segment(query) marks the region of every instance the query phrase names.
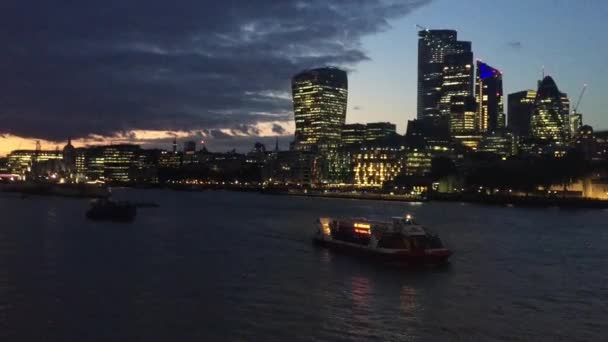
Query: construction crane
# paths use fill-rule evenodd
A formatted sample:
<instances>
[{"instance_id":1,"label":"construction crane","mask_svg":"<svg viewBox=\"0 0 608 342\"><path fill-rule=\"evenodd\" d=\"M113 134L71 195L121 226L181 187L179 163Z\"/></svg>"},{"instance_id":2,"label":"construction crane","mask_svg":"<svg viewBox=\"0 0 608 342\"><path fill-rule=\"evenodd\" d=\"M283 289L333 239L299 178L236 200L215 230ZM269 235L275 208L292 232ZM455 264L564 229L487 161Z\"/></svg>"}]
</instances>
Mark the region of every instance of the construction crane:
<instances>
[{"instance_id":1,"label":"construction crane","mask_svg":"<svg viewBox=\"0 0 608 342\"><path fill-rule=\"evenodd\" d=\"M427 28L422 26L418 24L414 25L417 26L415 27L421 30L428 31L428 30Z\"/></svg>"},{"instance_id":2,"label":"construction crane","mask_svg":"<svg viewBox=\"0 0 608 342\"><path fill-rule=\"evenodd\" d=\"M577 113L578 109L579 106L582 100L587 87L587 84L584 84L580 94L576 103L573 109L572 113L575 114Z\"/></svg>"}]
</instances>

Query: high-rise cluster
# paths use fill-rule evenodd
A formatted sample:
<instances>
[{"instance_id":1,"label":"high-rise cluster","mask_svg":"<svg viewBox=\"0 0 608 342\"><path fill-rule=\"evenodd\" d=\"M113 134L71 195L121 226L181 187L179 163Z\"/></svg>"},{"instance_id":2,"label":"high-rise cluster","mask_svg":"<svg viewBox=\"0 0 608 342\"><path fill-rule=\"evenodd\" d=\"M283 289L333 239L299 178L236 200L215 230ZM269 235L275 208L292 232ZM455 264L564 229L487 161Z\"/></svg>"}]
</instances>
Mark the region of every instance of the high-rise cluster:
<instances>
[{"instance_id":1,"label":"high-rise cluster","mask_svg":"<svg viewBox=\"0 0 608 342\"><path fill-rule=\"evenodd\" d=\"M457 32L453 30L423 30L419 32L418 63L418 96L417 119L423 119L429 117L440 117L449 111L450 102L449 95L457 95L472 96L473 86L472 54L471 43L457 40Z\"/></svg>"},{"instance_id":2,"label":"high-rise cluster","mask_svg":"<svg viewBox=\"0 0 608 342\"><path fill-rule=\"evenodd\" d=\"M502 81L502 72L479 60L474 67L471 42L458 40L456 30L428 30L419 30L418 73L418 96L417 119L431 121L428 125L434 128L426 134L434 136L448 135L452 138L468 146L475 148L482 134L505 128L505 120Z\"/></svg>"},{"instance_id":3,"label":"high-rise cluster","mask_svg":"<svg viewBox=\"0 0 608 342\"><path fill-rule=\"evenodd\" d=\"M577 113L570 114L570 105L567 95L559 90L554 80L548 76L539 82L537 91L530 90L513 93L508 96L509 126L507 122L503 85L503 72L479 59L473 66L473 54L470 42L458 40L457 32L453 30L423 30L419 31L418 70L418 95L417 118L420 122L412 126L417 130L423 129L417 133L432 141L453 141L474 149L488 145L489 140L497 141L501 139L534 141L536 145L540 144L565 145L582 127L582 116Z\"/></svg>"}]
</instances>

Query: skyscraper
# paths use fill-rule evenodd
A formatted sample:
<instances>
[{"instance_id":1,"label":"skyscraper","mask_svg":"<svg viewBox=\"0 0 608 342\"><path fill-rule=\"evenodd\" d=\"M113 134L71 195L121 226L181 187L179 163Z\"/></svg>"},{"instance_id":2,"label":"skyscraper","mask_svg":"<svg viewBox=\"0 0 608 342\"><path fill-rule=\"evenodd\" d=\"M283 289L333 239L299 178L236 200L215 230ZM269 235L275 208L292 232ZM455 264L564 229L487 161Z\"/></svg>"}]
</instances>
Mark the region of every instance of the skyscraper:
<instances>
[{"instance_id":1,"label":"skyscraper","mask_svg":"<svg viewBox=\"0 0 608 342\"><path fill-rule=\"evenodd\" d=\"M455 57L451 60L452 68L447 70L447 75L451 77L462 73L460 68L461 62L471 53L471 46L470 42L463 42L457 41L457 32L454 30L424 30L419 31L418 52L418 92L417 115L418 119L440 116L440 103L442 99L442 90L444 82L444 67L446 67L446 56L463 54L468 55L460 58ZM461 82L466 78L461 75L453 77ZM449 103L449 97L446 102Z\"/></svg>"},{"instance_id":2,"label":"skyscraper","mask_svg":"<svg viewBox=\"0 0 608 342\"><path fill-rule=\"evenodd\" d=\"M502 81L502 73L498 70L481 61L478 60L476 64L477 69L476 84L476 91L478 130L483 133L494 131L505 127L504 100Z\"/></svg>"},{"instance_id":3,"label":"skyscraper","mask_svg":"<svg viewBox=\"0 0 608 342\"><path fill-rule=\"evenodd\" d=\"M522 137L529 137L531 133L530 125L532 116L534 111L534 105L536 97L536 91L532 90L526 90L524 91L516 92L508 95L508 125L515 135Z\"/></svg>"},{"instance_id":4,"label":"skyscraper","mask_svg":"<svg viewBox=\"0 0 608 342\"><path fill-rule=\"evenodd\" d=\"M535 107L531 122L531 128L533 137L540 140L550 142L565 143L569 138L570 129L569 118L569 101L566 94L560 92L554 80L550 76L546 76L543 80L539 82L539 86L535 101Z\"/></svg>"},{"instance_id":5,"label":"skyscraper","mask_svg":"<svg viewBox=\"0 0 608 342\"><path fill-rule=\"evenodd\" d=\"M482 136L478 132L476 122L477 106L475 97L471 96L454 96L451 98L450 117L449 125L451 138L463 145L473 149L476 149Z\"/></svg>"},{"instance_id":6,"label":"skyscraper","mask_svg":"<svg viewBox=\"0 0 608 342\"><path fill-rule=\"evenodd\" d=\"M335 68L320 68L302 72L293 77L292 88L295 123L295 149L306 151L317 149L322 145L326 148L337 148L341 141L341 134L346 115L348 89L347 76L346 72Z\"/></svg>"},{"instance_id":7,"label":"skyscraper","mask_svg":"<svg viewBox=\"0 0 608 342\"><path fill-rule=\"evenodd\" d=\"M450 131L452 136L466 134L472 134L477 131L476 120L476 105L475 98L471 96L454 96L452 99L452 104L450 110L451 114L450 119Z\"/></svg>"},{"instance_id":8,"label":"skyscraper","mask_svg":"<svg viewBox=\"0 0 608 342\"><path fill-rule=\"evenodd\" d=\"M441 95L439 105L439 111L441 116L448 118L451 112L452 100L453 96L466 97L473 96L474 81L473 56L470 42L457 42L454 43L457 52L451 53L445 56L442 76Z\"/></svg>"},{"instance_id":9,"label":"skyscraper","mask_svg":"<svg viewBox=\"0 0 608 342\"><path fill-rule=\"evenodd\" d=\"M583 125L582 120L582 114L580 113L572 113L569 118L570 132L570 137L574 137L578 135L579 131Z\"/></svg>"}]
</instances>

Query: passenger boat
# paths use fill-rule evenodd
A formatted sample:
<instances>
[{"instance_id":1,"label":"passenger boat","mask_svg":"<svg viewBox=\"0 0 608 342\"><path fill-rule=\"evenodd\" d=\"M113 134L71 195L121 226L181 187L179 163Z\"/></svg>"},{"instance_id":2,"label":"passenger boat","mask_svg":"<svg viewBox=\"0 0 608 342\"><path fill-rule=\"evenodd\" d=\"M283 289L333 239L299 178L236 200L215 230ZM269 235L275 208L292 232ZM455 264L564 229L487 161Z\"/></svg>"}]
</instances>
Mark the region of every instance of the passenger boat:
<instances>
[{"instance_id":1,"label":"passenger boat","mask_svg":"<svg viewBox=\"0 0 608 342\"><path fill-rule=\"evenodd\" d=\"M116 202L105 199L93 202L90 209L87 211L86 216L88 219L102 221L102 220L109 221L129 222L134 220L137 212L137 208L135 205L125 202Z\"/></svg>"},{"instance_id":2,"label":"passenger boat","mask_svg":"<svg viewBox=\"0 0 608 342\"><path fill-rule=\"evenodd\" d=\"M445 263L452 253L449 249L444 247L438 235L428 229L416 223L410 214L403 217L393 217L389 222L379 221L374 221L363 218L336 219L327 217L317 219L317 230L314 236L314 243L333 249L346 251L389 260L401 261L410 264L438 264Z\"/></svg>"}]
</instances>

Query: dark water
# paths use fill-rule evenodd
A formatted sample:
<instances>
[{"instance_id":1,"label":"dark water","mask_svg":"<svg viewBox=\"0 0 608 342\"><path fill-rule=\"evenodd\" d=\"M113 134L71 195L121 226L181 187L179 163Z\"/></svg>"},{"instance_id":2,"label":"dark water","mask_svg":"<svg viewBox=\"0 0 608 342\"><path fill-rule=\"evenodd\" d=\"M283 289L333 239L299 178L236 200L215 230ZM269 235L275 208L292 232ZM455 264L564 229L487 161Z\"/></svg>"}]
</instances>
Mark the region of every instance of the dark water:
<instances>
[{"instance_id":1,"label":"dark water","mask_svg":"<svg viewBox=\"0 0 608 342\"><path fill-rule=\"evenodd\" d=\"M452 341L606 341L608 337L608 211L519 209L451 203L415 204L271 196L223 192L189 193L184 192L124 190L118 196L159 202L161 208L143 209L133 225L88 223L83 215L89 203L85 200L0 195L0 341ZM400 215L407 211L415 213L418 220L434 228L455 252L450 268L423 270L404 269L381 265L315 248L310 241L313 220L321 215L384 216Z\"/></svg>"}]
</instances>

